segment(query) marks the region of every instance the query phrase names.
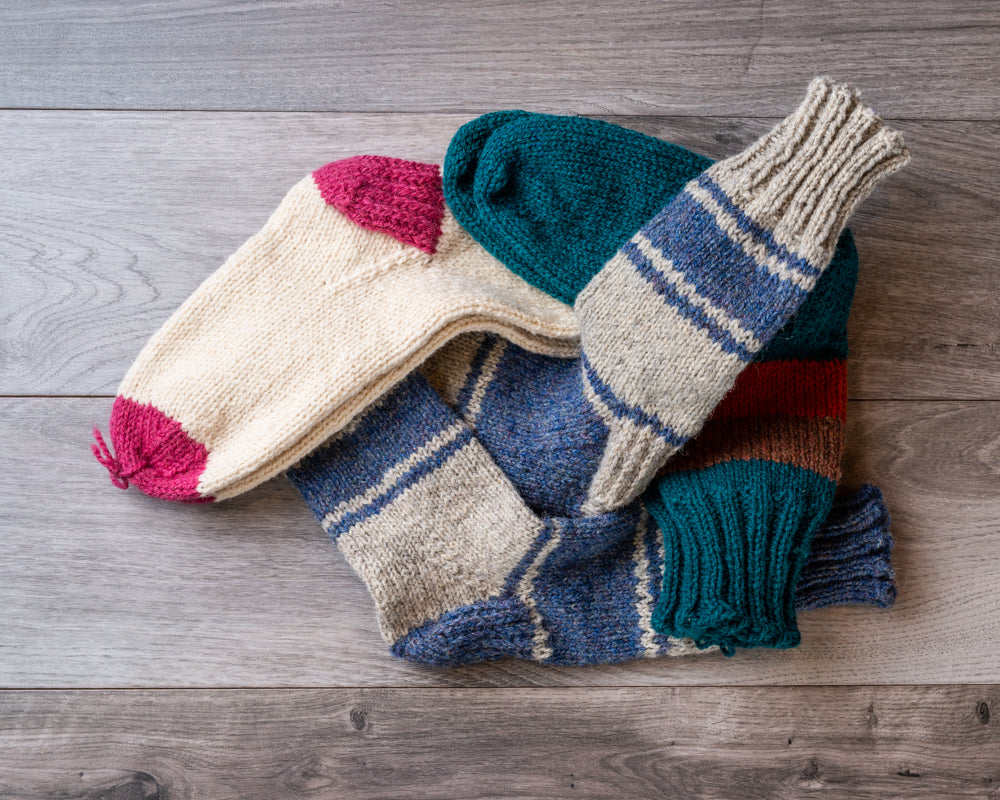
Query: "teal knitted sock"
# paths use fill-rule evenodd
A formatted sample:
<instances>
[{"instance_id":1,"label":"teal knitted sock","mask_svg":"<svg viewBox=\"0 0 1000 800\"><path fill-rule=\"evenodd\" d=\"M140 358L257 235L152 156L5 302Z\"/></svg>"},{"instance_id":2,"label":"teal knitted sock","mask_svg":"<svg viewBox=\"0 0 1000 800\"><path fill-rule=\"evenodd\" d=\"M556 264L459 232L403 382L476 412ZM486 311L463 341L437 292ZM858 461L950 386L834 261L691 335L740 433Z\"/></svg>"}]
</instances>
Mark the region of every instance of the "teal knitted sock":
<instances>
[{"instance_id":1,"label":"teal knitted sock","mask_svg":"<svg viewBox=\"0 0 1000 800\"><path fill-rule=\"evenodd\" d=\"M520 111L503 111L485 115L460 128L450 143L443 168L445 197L456 218L473 237L511 270L554 297L572 305L580 291L637 229L678 194L685 184L712 164L712 160L681 147L598 120L537 114Z\"/></svg>"}]
</instances>

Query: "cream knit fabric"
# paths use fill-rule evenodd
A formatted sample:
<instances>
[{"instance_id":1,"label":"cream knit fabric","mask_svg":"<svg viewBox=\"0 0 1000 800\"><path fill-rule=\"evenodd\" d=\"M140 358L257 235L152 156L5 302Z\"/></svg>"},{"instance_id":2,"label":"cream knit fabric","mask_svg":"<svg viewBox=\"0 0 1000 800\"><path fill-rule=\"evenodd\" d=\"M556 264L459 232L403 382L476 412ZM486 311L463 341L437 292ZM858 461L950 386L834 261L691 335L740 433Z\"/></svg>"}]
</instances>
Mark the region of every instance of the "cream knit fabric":
<instances>
[{"instance_id":1,"label":"cream knit fabric","mask_svg":"<svg viewBox=\"0 0 1000 800\"><path fill-rule=\"evenodd\" d=\"M333 164L304 178L292 189L260 233L251 238L176 311L143 349L121 384L110 424L115 454L102 457L119 486L130 481L148 494L173 500L196 501L233 497L278 474L329 438L411 372L441 345L465 331L494 331L532 351L556 356L578 353L578 328L571 309L516 277L464 232L444 206L437 167L374 157L361 157Z\"/></svg>"}]
</instances>

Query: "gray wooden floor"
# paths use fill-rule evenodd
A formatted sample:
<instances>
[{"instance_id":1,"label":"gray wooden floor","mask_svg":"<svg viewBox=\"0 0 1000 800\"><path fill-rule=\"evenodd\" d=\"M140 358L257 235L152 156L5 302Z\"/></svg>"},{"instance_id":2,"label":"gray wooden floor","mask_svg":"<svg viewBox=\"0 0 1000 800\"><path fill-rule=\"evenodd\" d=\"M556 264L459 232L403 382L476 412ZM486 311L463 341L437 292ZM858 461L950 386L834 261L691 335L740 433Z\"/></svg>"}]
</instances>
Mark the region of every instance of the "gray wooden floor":
<instances>
[{"instance_id":1,"label":"gray wooden floor","mask_svg":"<svg viewBox=\"0 0 1000 800\"><path fill-rule=\"evenodd\" d=\"M0 11L0 798L685 797L998 798L1000 788L1000 6L988 0L702 2L546 0L542 2L68 2L6 0ZM181 507L114 490L89 452L90 425L106 421L117 383L145 341L197 285L258 228L301 174L336 158L367 152L440 162L454 129L477 114L505 107L600 116L718 157L737 151L795 105L814 73L852 81L905 134L914 156L911 167L879 189L853 221L863 270L851 328L850 419L845 482L880 484L892 511L901 599L893 610L835 609L803 617L801 649L565 670L512 662L446 671L394 661L384 650L365 591L283 480L218 507Z\"/></svg>"}]
</instances>

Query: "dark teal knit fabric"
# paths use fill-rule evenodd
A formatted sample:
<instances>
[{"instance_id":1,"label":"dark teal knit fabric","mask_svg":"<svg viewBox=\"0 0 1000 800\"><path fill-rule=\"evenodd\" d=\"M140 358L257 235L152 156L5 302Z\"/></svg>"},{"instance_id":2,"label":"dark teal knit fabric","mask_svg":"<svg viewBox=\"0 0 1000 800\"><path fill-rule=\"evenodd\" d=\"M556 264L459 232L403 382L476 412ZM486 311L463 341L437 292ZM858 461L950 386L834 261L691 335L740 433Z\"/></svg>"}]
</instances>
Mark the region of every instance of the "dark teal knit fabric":
<instances>
[{"instance_id":1,"label":"dark teal knit fabric","mask_svg":"<svg viewBox=\"0 0 1000 800\"><path fill-rule=\"evenodd\" d=\"M816 473L781 463L759 460L725 462L700 471L677 472L644 499L647 509L665 533L669 566L665 566L662 594L652 619L655 630L693 639L700 648L716 645L729 656L739 647L791 648L801 642L796 622L794 588L809 552L813 534L831 510L836 484Z\"/></svg>"},{"instance_id":2,"label":"dark teal knit fabric","mask_svg":"<svg viewBox=\"0 0 1000 800\"><path fill-rule=\"evenodd\" d=\"M445 198L457 220L483 247L516 273L549 294L571 305L588 281L625 242L671 200L689 181L713 162L682 147L597 120L536 114L520 111L503 111L485 115L460 128L450 143L443 168Z\"/></svg>"}]
</instances>

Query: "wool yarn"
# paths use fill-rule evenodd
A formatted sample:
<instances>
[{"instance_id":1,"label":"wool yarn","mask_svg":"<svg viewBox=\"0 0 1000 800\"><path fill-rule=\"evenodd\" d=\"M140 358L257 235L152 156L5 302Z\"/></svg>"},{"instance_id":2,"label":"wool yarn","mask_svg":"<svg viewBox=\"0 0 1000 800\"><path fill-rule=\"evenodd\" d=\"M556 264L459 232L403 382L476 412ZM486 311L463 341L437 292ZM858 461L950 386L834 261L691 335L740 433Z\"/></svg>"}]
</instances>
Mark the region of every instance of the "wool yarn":
<instances>
[{"instance_id":1,"label":"wool yarn","mask_svg":"<svg viewBox=\"0 0 1000 800\"><path fill-rule=\"evenodd\" d=\"M519 279L475 243L445 208L438 167L390 158L362 156L331 163L304 178L290 191L262 230L248 241L177 310L143 349L123 380L113 405L110 428L113 453L98 434L94 451L120 488L132 483L146 493L163 499L195 502L224 499L246 491L287 468L330 437L422 363L440 345L466 330L491 330L540 353L569 355L578 352L578 327L570 308Z\"/></svg>"},{"instance_id":2,"label":"wool yarn","mask_svg":"<svg viewBox=\"0 0 1000 800\"><path fill-rule=\"evenodd\" d=\"M843 238L826 273L796 315L742 375L695 440L666 466L665 474L646 493L646 504L662 530L669 563L659 604L654 613L654 627L722 647L729 654L737 647L793 647L799 642L794 595L812 537L833 504L844 444L847 406L847 321L857 277L857 255L851 240Z\"/></svg>"},{"instance_id":3,"label":"wool yarn","mask_svg":"<svg viewBox=\"0 0 1000 800\"><path fill-rule=\"evenodd\" d=\"M799 108L745 152L715 164L693 179L609 258L576 297L574 307L580 320L584 383L590 400L612 431L599 468L594 474L585 511L594 514L628 503L649 482L656 470L698 432L706 417L728 391L743 368L759 354L810 293L828 265L847 216L879 179L904 165L909 158L898 133L888 130L852 89L817 78ZM553 219L562 238L586 238L591 218L619 214L615 207L580 218L571 208ZM523 130L531 149L540 143L524 119L516 118L508 127ZM453 197L458 168L445 166L446 192ZM563 260L534 265L561 273ZM478 218L461 218L478 236ZM507 175L521 162L513 157L510 169L495 171ZM470 199L458 193L456 208Z\"/></svg>"},{"instance_id":4,"label":"wool yarn","mask_svg":"<svg viewBox=\"0 0 1000 800\"><path fill-rule=\"evenodd\" d=\"M595 664L697 652L694 642L658 634L650 622L663 583L664 543L655 521L639 503L596 517L554 517L538 515L526 505L509 477L496 465L469 424L441 398L422 374L416 372L328 443L287 472L290 479L371 593L381 633L395 656L431 665L456 665L508 657L562 664ZM798 598L803 609L841 602L891 604L894 588L888 560L891 548L886 515L876 489L849 499L830 530ZM480 409L479 423L488 426L488 410Z\"/></svg>"},{"instance_id":5,"label":"wool yarn","mask_svg":"<svg viewBox=\"0 0 1000 800\"><path fill-rule=\"evenodd\" d=\"M753 360L758 364L740 375L734 392L705 429L671 465L671 480L659 479L650 491L649 507L665 529L673 565L654 621L662 632L697 636L702 644L719 644L730 653L735 646L790 646L797 642L792 593L808 540L831 504L842 449L846 391L846 319L856 277L857 259L850 233L844 232L830 266L799 312ZM487 247L522 276L563 299L572 300L614 252L629 249L628 232L644 224L651 204L667 201L711 162L673 145L598 121L503 111L474 121L455 136L445 163L445 192L459 219ZM860 185L869 187L881 168L867 156L880 152L891 170L906 160L905 150L850 90L817 80L802 108L746 154L731 161L737 167L755 164L756 176L766 174L761 153L797 137L804 152L816 154L823 144L808 144L811 138L854 141L862 153ZM669 519L659 493L690 505ZM755 201L758 216L774 215L785 200ZM803 185L819 186L830 176L815 168ZM827 250L836 232L827 228L825 244L813 250ZM691 494L696 478L712 489ZM790 170L800 181L809 169ZM833 220L847 218L842 207ZM748 552L743 540L757 543Z\"/></svg>"},{"instance_id":6,"label":"wool yarn","mask_svg":"<svg viewBox=\"0 0 1000 800\"><path fill-rule=\"evenodd\" d=\"M477 241L515 273L562 301L571 304L590 280L645 222L651 219L683 189L686 183L710 167L712 160L680 146L599 120L515 111L498 111L482 116L462 126L450 141L442 169L445 197L457 220Z\"/></svg>"}]
</instances>

